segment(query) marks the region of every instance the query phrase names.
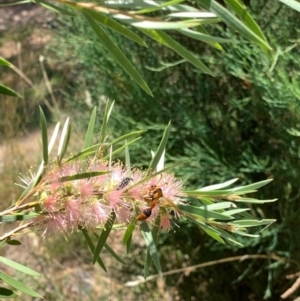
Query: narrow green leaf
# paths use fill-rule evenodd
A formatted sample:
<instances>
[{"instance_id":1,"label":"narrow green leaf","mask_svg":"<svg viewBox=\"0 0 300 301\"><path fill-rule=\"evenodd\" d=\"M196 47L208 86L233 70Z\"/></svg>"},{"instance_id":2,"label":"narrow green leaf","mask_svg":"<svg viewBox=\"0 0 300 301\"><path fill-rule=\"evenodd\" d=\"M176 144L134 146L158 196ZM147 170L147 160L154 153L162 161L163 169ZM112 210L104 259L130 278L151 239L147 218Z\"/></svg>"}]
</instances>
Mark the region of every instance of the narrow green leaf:
<instances>
[{"instance_id":1,"label":"narrow green leaf","mask_svg":"<svg viewBox=\"0 0 300 301\"><path fill-rule=\"evenodd\" d=\"M14 298L18 296L17 293L9 289L2 287L0 287L0 299L9 298Z\"/></svg>"},{"instance_id":2,"label":"narrow green leaf","mask_svg":"<svg viewBox=\"0 0 300 301\"><path fill-rule=\"evenodd\" d=\"M136 34L132 31L130 30L126 27L122 25L118 22L105 15L94 10L86 9L88 13L94 20L111 29L131 40L141 45L142 46L147 47L146 43Z\"/></svg>"},{"instance_id":3,"label":"narrow green leaf","mask_svg":"<svg viewBox=\"0 0 300 301\"><path fill-rule=\"evenodd\" d=\"M85 229L81 229L82 232L87 242L91 252L92 252L93 255L95 251L95 249L94 245L86 230ZM97 259L97 261L104 271L107 272L107 270L100 256L100 254Z\"/></svg>"},{"instance_id":4,"label":"narrow green leaf","mask_svg":"<svg viewBox=\"0 0 300 301\"><path fill-rule=\"evenodd\" d=\"M255 234L251 234L241 231L235 231L234 233L239 235L244 236L255 238L260 236L261 235Z\"/></svg>"},{"instance_id":5,"label":"narrow green leaf","mask_svg":"<svg viewBox=\"0 0 300 301\"><path fill-rule=\"evenodd\" d=\"M130 158L129 147L127 145L128 141L127 143L127 140L125 140L125 165L128 170L131 170L131 163Z\"/></svg>"},{"instance_id":6,"label":"narrow green leaf","mask_svg":"<svg viewBox=\"0 0 300 301\"><path fill-rule=\"evenodd\" d=\"M144 14L156 11L169 6L173 6L174 5L186 1L184 0L170 0L172 1L168 1L161 4L158 3L160 2L153 2L153 3L158 6L146 8L137 11L134 13L141 15L139 14Z\"/></svg>"},{"instance_id":7,"label":"narrow green leaf","mask_svg":"<svg viewBox=\"0 0 300 301\"><path fill-rule=\"evenodd\" d=\"M127 249L127 254L129 253L131 242L133 232L136 226L136 223L130 223L127 228L124 235L122 243L124 246L126 243Z\"/></svg>"},{"instance_id":8,"label":"narrow green leaf","mask_svg":"<svg viewBox=\"0 0 300 301\"><path fill-rule=\"evenodd\" d=\"M277 199L264 200L260 200L251 198L239 198L241 199L236 199L235 202L251 203L255 203L260 204L269 203L277 201Z\"/></svg>"},{"instance_id":9,"label":"narrow green leaf","mask_svg":"<svg viewBox=\"0 0 300 301\"><path fill-rule=\"evenodd\" d=\"M152 233L153 240L156 246L157 244L158 238L160 226L161 219L159 214L157 217L153 226ZM149 271L151 262L151 257L149 249L147 249L147 250L144 267L144 276L145 280L149 275Z\"/></svg>"},{"instance_id":10,"label":"narrow green leaf","mask_svg":"<svg viewBox=\"0 0 300 301\"><path fill-rule=\"evenodd\" d=\"M170 30L188 28L195 27L201 24L200 20L195 19L193 20L179 21L175 22L167 21L144 21L134 22L130 24L133 26L139 28L154 30Z\"/></svg>"},{"instance_id":11,"label":"narrow green leaf","mask_svg":"<svg viewBox=\"0 0 300 301\"><path fill-rule=\"evenodd\" d=\"M165 129L160 143L154 157L153 157L151 161L148 169L147 174L151 174L152 172L156 170L158 164L164 152L169 136L171 125L171 120L166 127Z\"/></svg>"},{"instance_id":12,"label":"narrow green leaf","mask_svg":"<svg viewBox=\"0 0 300 301\"><path fill-rule=\"evenodd\" d=\"M91 145L94 132L96 117L97 111L97 107L95 107L91 115L90 120L88 126L87 132L86 133L84 145L84 149L86 149L90 147Z\"/></svg>"},{"instance_id":13,"label":"narrow green leaf","mask_svg":"<svg viewBox=\"0 0 300 301\"><path fill-rule=\"evenodd\" d=\"M179 29L177 31L184 35L185 35L194 39L197 40L201 41L210 45L213 45L214 48L221 50L223 49L219 43L233 43L233 41L229 39L226 39L213 36L205 34L202 33L194 30L186 29Z\"/></svg>"},{"instance_id":14,"label":"narrow green leaf","mask_svg":"<svg viewBox=\"0 0 300 301\"><path fill-rule=\"evenodd\" d=\"M40 117L40 123L42 134L42 143L43 155L43 159L46 166L48 163L48 141L47 126L47 122L43 111L41 107L39 105Z\"/></svg>"},{"instance_id":15,"label":"narrow green leaf","mask_svg":"<svg viewBox=\"0 0 300 301\"><path fill-rule=\"evenodd\" d=\"M257 189L262 187L266 185L272 181L274 180L272 179L267 179L269 180L265 180L251 184L245 186L233 188L232 191L233 192L235 193L236 192L252 191L257 190Z\"/></svg>"},{"instance_id":16,"label":"narrow green leaf","mask_svg":"<svg viewBox=\"0 0 300 301\"><path fill-rule=\"evenodd\" d=\"M156 67L145 66L146 69L156 72L160 72L164 70L165 69L178 65L187 61L184 59L171 63L163 62L164 61L159 61L159 63L163 66L159 67L155 68Z\"/></svg>"},{"instance_id":17,"label":"narrow green leaf","mask_svg":"<svg viewBox=\"0 0 300 301\"><path fill-rule=\"evenodd\" d=\"M142 138L140 137L137 138L132 140L128 142L119 148L109 154L108 155L103 157L103 159L106 159L111 156L111 157L118 153L130 145L134 143L140 139Z\"/></svg>"},{"instance_id":18,"label":"narrow green leaf","mask_svg":"<svg viewBox=\"0 0 300 301\"><path fill-rule=\"evenodd\" d=\"M60 164L62 160L68 146L71 134L71 126L69 123L69 118L67 118L63 128L59 145L58 152L58 163Z\"/></svg>"},{"instance_id":19,"label":"narrow green leaf","mask_svg":"<svg viewBox=\"0 0 300 301\"><path fill-rule=\"evenodd\" d=\"M41 179L41 175L43 174L44 170L44 161L42 161L36 174L33 180L32 184L32 188L34 188Z\"/></svg>"},{"instance_id":20,"label":"narrow green leaf","mask_svg":"<svg viewBox=\"0 0 300 301\"><path fill-rule=\"evenodd\" d=\"M224 240L217 234L214 232L208 229L204 228L202 228L207 234L217 241L223 244L225 244Z\"/></svg>"},{"instance_id":21,"label":"narrow green leaf","mask_svg":"<svg viewBox=\"0 0 300 301\"><path fill-rule=\"evenodd\" d=\"M82 150L84 151L79 152L76 154L68 158L64 161L65 163L73 161L76 159L80 159L85 158L95 153L96 152L98 147L99 147L100 143L99 143Z\"/></svg>"},{"instance_id":22,"label":"narrow green leaf","mask_svg":"<svg viewBox=\"0 0 300 301\"><path fill-rule=\"evenodd\" d=\"M60 124L60 122L58 122L55 127L49 143L48 148L48 154L49 156L51 152L55 143L59 130Z\"/></svg>"},{"instance_id":23,"label":"narrow green leaf","mask_svg":"<svg viewBox=\"0 0 300 301\"><path fill-rule=\"evenodd\" d=\"M278 0L281 2L295 10L299 12L300 12L300 3L298 1L294 0Z\"/></svg>"},{"instance_id":24,"label":"narrow green leaf","mask_svg":"<svg viewBox=\"0 0 300 301\"><path fill-rule=\"evenodd\" d=\"M29 220L33 218L38 216L39 214L32 212L33 213L25 214L20 214L8 215L4 215L0 216L0 222L9 222L22 221Z\"/></svg>"},{"instance_id":25,"label":"narrow green leaf","mask_svg":"<svg viewBox=\"0 0 300 301\"><path fill-rule=\"evenodd\" d=\"M102 28L94 20L87 10L82 11L83 14L103 45L107 50L114 58L118 64L122 67L143 90L150 95L153 96L151 91L147 84L132 64L125 56L119 48L110 38Z\"/></svg>"},{"instance_id":26,"label":"narrow green leaf","mask_svg":"<svg viewBox=\"0 0 300 301\"><path fill-rule=\"evenodd\" d=\"M252 227L256 226L267 225L276 222L276 219L264 219L260 220L236 220L232 222L228 223L236 226L245 227Z\"/></svg>"},{"instance_id":27,"label":"narrow green leaf","mask_svg":"<svg viewBox=\"0 0 300 301\"><path fill-rule=\"evenodd\" d=\"M217 202L219 203L215 203L210 205L205 205L207 206L203 207L210 211L221 210L229 208L233 208L237 206L232 202ZM226 212L222 212L223 215Z\"/></svg>"},{"instance_id":28,"label":"narrow green leaf","mask_svg":"<svg viewBox=\"0 0 300 301\"><path fill-rule=\"evenodd\" d=\"M99 256L104 245L105 244L111 230L113 226L115 219L116 216L114 212L112 212L110 217L105 224L100 236L94 252L93 257L93 263L94 265L96 261Z\"/></svg>"},{"instance_id":29,"label":"narrow green leaf","mask_svg":"<svg viewBox=\"0 0 300 301\"><path fill-rule=\"evenodd\" d=\"M27 267L9 259L4 257L0 256L0 262L13 268L14 269L26 274L33 276L37 276L41 277L42 275L31 269Z\"/></svg>"},{"instance_id":30,"label":"narrow green leaf","mask_svg":"<svg viewBox=\"0 0 300 301\"><path fill-rule=\"evenodd\" d=\"M226 196L232 194L231 190L219 190L207 191L195 190L193 191L184 191L188 196L201 198L204 197L224 196Z\"/></svg>"},{"instance_id":31,"label":"narrow green leaf","mask_svg":"<svg viewBox=\"0 0 300 301\"><path fill-rule=\"evenodd\" d=\"M223 212L224 215L230 215L230 216L241 213L245 211L247 211L251 209L249 208L236 208L238 209L234 209Z\"/></svg>"},{"instance_id":32,"label":"narrow green leaf","mask_svg":"<svg viewBox=\"0 0 300 301\"><path fill-rule=\"evenodd\" d=\"M158 254L154 240L151 232L148 225L145 221L142 221L140 227L143 235L149 252L153 262L157 270L161 275L162 271L160 263ZM144 277L146 278L148 275L145 274Z\"/></svg>"},{"instance_id":33,"label":"narrow green leaf","mask_svg":"<svg viewBox=\"0 0 300 301\"><path fill-rule=\"evenodd\" d=\"M4 282L22 292L30 296L39 298L43 298L41 295L29 288L21 282L18 281L4 273L0 271L0 280L1 278Z\"/></svg>"},{"instance_id":34,"label":"narrow green leaf","mask_svg":"<svg viewBox=\"0 0 300 301\"><path fill-rule=\"evenodd\" d=\"M222 183L208 186L204 187L199 189L199 191L208 191L221 189L229 186L236 182L239 179L237 178L230 180Z\"/></svg>"},{"instance_id":35,"label":"narrow green leaf","mask_svg":"<svg viewBox=\"0 0 300 301\"><path fill-rule=\"evenodd\" d=\"M104 245L104 247L116 260L125 265L126 265L126 264L110 247L106 242Z\"/></svg>"},{"instance_id":36,"label":"narrow green leaf","mask_svg":"<svg viewBox=\"0 0 300 301\"><path fill-rule=\"evenodd\" d=\"M222 229L218 228L220 236L226 240L229 244L238 246L243 247L243 244L242 244L236 240L235 240L233 236L231 235L226 231Z\"/></svg>"},{"instance_id":37,"label":"narrow green leaf","mask_svg":"<svg viewBox=\"0 0 300 301\"><path fill-rule=\"evenodd\" d=\"M0 65L11 67L12 65L12 64L1 56L0 57Z\"/></svg>"},{"instance_id":38,"label":"narrow green leaf","mask_svg":"<svg viewBox=\"0 0 300 301\"><path fill-rule=\"evenodd\" d=\"M187 205L178 205L179 209L185 212L187 212L199 217L203 219L213 219L226 220L230 220L233 218L230 216L224 215L224 214L212 211L206 210L208 209L203 209L195 206Z\"/></svg>"},{"instance_id":39,"label":"narrow green leaf","mask_svg":"<svg viewBox=\"0 0 300 301\"><path fill-rule=\"evenodd\" d=\"M266 38L258 25L252 17L248 12L246 7L241 1L237 0L225 0L225 2L236 14L244 23L250 29L259 37L264 41L268 43Z\"/></svg>"},{"instance_id":40,"label":"narrow green leaf","mask_svg":"<svg viewBox=\"0 0 300 301\"><path fill-rule=\"evenodd\" d=\"M168 14L169 17L187 18L197 18L202 19L201 21L205 20L206 19L216 19L220 20L221 19L217 18L216 14L210 12L198 11L187 11L185 12L177 12Z\"/></svg>"},{"instance_id":41,"label":"narrow green leaf","mask_svg":"<svg viewBox=\"0 0 300 301\"><path fill-rule=\"evenodd\" d=\"M75 16L75 14L64 8L59 6L54 5L51 3L45 1L39 0L35 0L31 2L35 2L39 4L49 10L59 14L70 16Z\"/></svg>"},{"instance_id":42,"label":"narrow green leaf","mask_svg":"<svg viewBox=\"0 0 300 301\"><path fill-rule=\"evenodd\" d=\"M119 137L111 142L107 144L107 148L120 142L126 140L135 136L138 136L144 133L145 132L147 131L145 130L141 130L133 132L132 132Z\"/></svg>"},{"instance_id":43,"label":"narrow green leaf","mask_svg":"<svg viewBox=\"0 0 300 301\"><path fill-rule=\"evenodd\" d=\"M267 43L259 36L255 33L247 26L242 22L234 15L231 13L224 7L214 0L197 0L204 8L214 13L220 17L226 24L234 29L240 34L244 37L253 42L261 46L264 51L268 54L271 59L272 56L272 49L268 43Z\"/></svg>"},{"instance_id":44,"label":"narrow green leaf","mask_svg":"<svg viewBox=\"0 0 300 301\"><path fill-rule=\"evenodd\" d=\"M7 239L6 242L8 245L12 245L17 246L17 245L21 245L23 244L19 241L14 239Z\"/></svg>"},{"instance_id":45,"label":"narrow green leaf","mask_svg":"<svg viewBox=\"0 0 300 301\"><path fill-rule=\"evenodd\" d=\"M166 33L162 31L158 30L152 30L139 28L140 31L147 35L151 38L175 51L175 52L188 61L203 72L208 74L213 75L209 68L193 55L192 53L182 46L172 38Z\"/></svg>"},{"instance_id":46,"label":"narrow green leaf","mask_svg":"<svg viewBox=\"0 0 300 301\"><path fill-rule=\"evenodd\" d=\"M109 173L111 172L109 171L96 171L94 172L90 171L92 172L87 172L76 174L74 175L61 177L59 180L60 182L64 182L77 180L89 178L95 177Z\"/></svg>"},{"instance_id":47,"label":"narrow green leaf","mask_svg":"<svg viewBox=\"0 0 300 301\"><path fill-rule=\"evenodd\" d=\"M3 94L9 96L17 97L22 98L22 96L12 89L0 83L0 94Z\"/></svg>"},{"instance_id":48,"label":"narrow green leaf","mask_svg":"<svg viewBox=\"0 0 300 301\"><path fill-rule=\"evenodd\" d=\"M106 136L106 129L109 118L109 112L112 108L114 104L114 101L110 106L110 102L108 101L107 100L105 110L103 118L103 120L100 133L100 137L99 142L101 147L103 143L104 144Z\"/></svg>"}]
</instances>

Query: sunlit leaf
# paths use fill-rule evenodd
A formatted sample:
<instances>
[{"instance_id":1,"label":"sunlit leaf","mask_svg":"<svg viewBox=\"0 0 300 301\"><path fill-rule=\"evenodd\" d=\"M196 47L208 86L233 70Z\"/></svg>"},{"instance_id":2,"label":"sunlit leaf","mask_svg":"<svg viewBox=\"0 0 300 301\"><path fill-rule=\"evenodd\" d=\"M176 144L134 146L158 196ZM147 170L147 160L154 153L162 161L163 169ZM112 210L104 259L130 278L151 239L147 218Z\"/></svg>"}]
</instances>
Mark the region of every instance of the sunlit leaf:
<instances>
[{"instance_id":1,"label":"sunlit leaf","mask_svg":"<svg viewBox=\"0 0 300 301\"><path fill-rule=\"evenodd\" d=\"M241 21L234 15L231 12L214 0L197 0L197 2L201 4L204 8L214 13L223 20L226 24L234 29L240 34L244 37L262 47L263 50L268 54L271 59L272 55L272 49L270 45L264 40L259 36L250 28Z\"/></svg>"},{"instance_id":2,"label":"sunlit leaf","mask_svg":"<svg viewBox=\"0 0 300 301\"><path fill-rule=\"evenodd\" d=\"M203 219L212 219L227 220L231 220L232 218L231 216L225 215L221 213L216 212L207 210L207 209L189 205L178 205L179 209L185 212L187 212L196 216L198 216Z\"/></svg>"},{"instance_id":3,"label":"sunlit leaf","mask_svg":"<svg viewBox=\"0 0 300 301\"><path fill-rule=\"evenodd\" d=\"M94 132L95 124L96 121L97 107L95 107L92 112L88 126L87 132L86 133L84 145L84 149L86 149L91 146L93 136Z\"/></svg>"},{"instance_id":4,"label":"sunlit leaf","mask_svg":"<svg viewBox=\"0 0 300 301\"><path fill-rule=\"evenodd\" d=\"M242 227L251 227L265 225L270 224L276 222L276 220L274 219L263 219L261 220L236 220L232 222L230 222L230 224L235 225Z\"/></svg>"},{"instance_id":5,"label":"sunlit leaf","mask_svg":"<svg viewBox=\"0 0 300 301\"><path fill-rule=\"evenodd\" d=\"M68 146L71 134L71 126L69 122L69 118L68 117L64 125L62 132L58 149L58 162L59 164L62 160Z\"/></svg>"},{"instance_id":6,"label":"sunlit leaf","mask_svg":"<svg viewBox=\"0 0 300 301\"><path fill-rule=\"evenodd\" d=\"M74 16L76 15L72 12L68 10L63 7L58 6L48 2L40 0L35 0L33 1L48 9L56 13L69 16Z\"/></svg>"},{"instance_id":7,"label":"sunlit leaf","mask_svg":"<svg viewBox=\"0 0 300 301\"><path fill-rule=\"evenodd\" d=\"M95 177L109 173L111 172L109 171L93 171L89 172L79 173L74 175L61 177L59 180L60 182L64 182L77 180L90 178Z\"/></svg>"},{"instance_id":8,"label":"sunlit leaf","mask_svg":"<svg viewBox=\"0 0 300 301\"><path fill-rule=\"evenodd\" d=\"M157 4L156 6L148 8L145 8L141 10L136 11L135 13L138 14L144 14L152 12L159 10L160 10L165 7L172 6L179 3L186 1L184 0L170 0L172 1L168 1L161 4L158 3L160 2L153 2L153 4Z\"/></svg>"},{"instance_id":9,"label":"sunlit leaf","mask_svg":"<svg viewBox=\"0 0 300 301\"><path fill-rule=\"evenodd\" d=\"M189 51L177 42L166 33L162 31L158 30L153 30L143 29L139 28L140 31L147 35L151 38L164 45L172 49L173 50L182 57L205 73L212 75L212 73L208 67L204 64Z\"/></svg>"},{"instance_id":10,"label":"sunlit leaf","mask_svg":"<svg viewBox=\"0 0 300 301\"><path fill-rule=\"evenodd\" d=\"M131 23L131 25L139 28L158 30L168 30L175 29L188 28L197 26L202 23L198 20L189 20L187 21L181 21L175 22L165 21L155 21L157 22L151 21L143 21L135 22Z\"/></svg>"},{"instance_id":11,"label":"sunlit leaf","mask_svg":"<svg viewBox=\"0 0 300 301\"><path fill-rule=\"evenodd\" d=\"M161 267L157 250L156 245L151 232L147 223L143 221L140 227L146 243L148 251L149 251L151 257L154 264L154 265L159 273L162 273L162 271ZM145 278L149 275L145 274L144 275Z\"/></svg>"},{"instance_id":12,"label":"sunlit leaf","mask_svg":"<svg viewBox=\"0 0 300 301\"><path fill-rule=\"evenodd\" d=\"M251 184L244 186L240 187L232 188L232 192L237 193L235 192L239 192L254 191L266 185L272 181L274 180L272 179L268 179L266 180L265 180Z\"/></svg>"},{"instance_id":13,"label":"sunlit leaf","mask_svg":"<svg viewBox=\"0 0 300 301\"><path fill-rule=\"evenodd\" d=\"M295 10L299 12L300 12L300 2L299 2L295 0L278 0L281 2Z\"/></svg>"},{"instance_id":14,"label":"sunlit leaf","mask_svg":"<svg viewBox=\"0 0 300 301\"><path fill-rule=\"evenodd\" d=\"M153 96L151 91L147 84L132 64L125 56L119 48L110 38L97 22L96 23L87 10L83 10L82 12L85 17L96 34L101 43L114 58L119 65L123 68L143 90L150 95Z\"/></svg>"},{"instance_id":15,"label":"sunlit leaf","mask_svg":"<svg viewBox=\"0 0 300 301\"><path fill-rule=\"evenodd\" d=\"M97 21L103 25L113 30L131 40L141 45L142 46L147 47L146 43L142 40L139 36L129 29L113 19L112 19L105 15L93 10L88 10L89 15L95 20Z\"/></svg>"},{"instance_id":16,"label":"sunlit leaf","mask_svg":"<svg viewBox=\"0 0 300 301\"><path fill-rule=\"evenodd\" d=\"M43 159L46 166L48 163L48 139L47 126L47 122L43 111L41 107L39 107L40 115L40 123L42 134L42 145L43 155Z\"/></svg>"},{"instance_id":17,"label":"sunlit leaf","mask_svg":"<svg viewBox=\"0 0 300 301\"><path fill-rule=\"evenodd\" d=\"M105 110L103 118L103 120L100 133L100 137L99 141L100 145L104 144L106 136L106 131L107 125L110 115L110 113L109 113L112 109L114 105L114 101L110 104L109 100L108 102L107 100Z\"/></svg>"},{"instance_id":18,"label":"sunlit leaf","mask_svg":"<svg viewBox=\"0 0 300 301\"><path fill-rule=\"evenodd\" d=\"M22 282L18 281L4 273L0 271L0 279L2 279L2 281L13 287L19 291L20 291L30 296L39 298L43 298L42 296L25 285Z\"/></svg>"},{"instance_id":19,"label":"sunlit leaf","mask_svg":"<svg viewBox=\"0 0 300 301\"><path fill-rule=\"evenodd\" d=\"M157 245L159 232L161 219L160 216L160 214L158 214L158 215L153 226L152 230L152 234L153 240L155 244L156 245ZM144 267L144 277L146 280L147 276L148 278L149 272L151 261L151 255L149 250L148 248L146 255Z\"/></svg>"},{"instance_id":20,"label":"sunlit leaf","mask_svg":"<svg viewBox=\"0 0 300 301\"><path fill-rule=\"evenodd\" d=\"M0 256L0 262L11 267L12 268L26 274L33 276L42 276L42 275L31 269L27 267L9 259L4 257Z\"/></svg>"},{"instance_id":21,"label":"sunlit leaf","mask_svg":"<svg viewBox=\"0 0 300 301\"><path fill-rule=\"evenodd\" d=\"M163 134L161 141L156 152L149 165L148 172L148 174L154 172L152 171L156 170L158 164L161 158L164 153L168 139L170 131L171 125L171 120L166 127Z\"/></svg>"},{"instance_id":22,"label":"sunlit leaf","mask_svg":"<svg viewBox=\"0 0 300 301\"><path fill-rule=\"evenodd\" d=\"M263 33L258 25L252 17L248 12L246 6L239 0L225 0L226 4L235 12L244 23L244 24L248 26L248 28L252 30L255 34L267 43L267 41Z\"/></svg>"},{"instance_id":23,"label":"sunlit leaf","mask_svg":"<svg viewBox=\"0 0 300 301\"><path fill-rule=\"evenodd\" d=\"M60 123L61 122L58 122L55 127L49 143L48 148L48 155L50 154L52 150L54 145L59 131Z\"/></svg>"}]
</instances>

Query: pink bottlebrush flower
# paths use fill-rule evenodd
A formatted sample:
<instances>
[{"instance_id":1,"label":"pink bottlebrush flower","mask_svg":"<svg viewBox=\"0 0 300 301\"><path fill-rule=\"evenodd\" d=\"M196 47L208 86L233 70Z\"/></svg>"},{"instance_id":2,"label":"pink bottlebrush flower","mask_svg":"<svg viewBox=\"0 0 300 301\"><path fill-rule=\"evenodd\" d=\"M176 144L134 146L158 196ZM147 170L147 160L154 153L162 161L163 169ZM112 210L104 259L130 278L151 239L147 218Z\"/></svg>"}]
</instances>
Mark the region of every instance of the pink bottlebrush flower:
<instances>
[{"instance_id":1,"label":"pink bottlebrush flower","mask_svg":"<svg viewBox=\"0 0 300 301\"><path fill-rule=\"evenodd\" d=\"M110 207L107 206L102 204L96 199L95 198L92 202L91 206L92 207L87 209L86 213L86 218L85 223L87 227L87 228L91 228L93 229L97 227L97 226L105 223L109 217L111 211Z\"/></svg>"},{"instance_id":2,"label":"pink bottlebrush flower","mask_svg":"<svg viewBox=\"0 0 300 301\"><path fill-rule=\"evenodd\" d=\"M171 224L170 215L168 213L165 213L161 214L161 219L160 226L162 230L169 230L171 226Z\"/></svg>"},{"instance_id":3,"label":"pink bottlebrush flower","mask_svg":"<svg viewBox=\"0 0 300 301\"><path fill-rule=\"evenodd\" d=\"M116 211L117 221L122 224L124 223L128 223L131 219L132 218L132 214L129 207L119 207Z\"/></svg>"},{"instance_id":4,"label":"pink bottlebrush flower","mask_svg":"<svg viewBox=\"0 0 300 301\"><path fill-rule=\"evenodd\" d=\"M74 199L68 199L66 200L65 211L65 215L66 221L68 228L72 229L73 230L77 228L80 223L81 219L85 217L82 214L82 210L81 205L78 200Z\"/></svg>"},{"instance_id":5,"label":"pink bottlebrush flower","mask_svg":"<svg viewBox=\"0 0 300 301\"><path fill-rule=\"evenodd\" d=\"M93 182L89 180L82 180L78 181L78 191L83 201L86 199L90 198L93 194L94 188Z\"/></svg>"},{"instance_id":6,"label":"pink bottlebrush flower","mask_svg":"<svg viewBox=\"0 0 300 301\"><path fill-rule=\"evenodd\" d=\"M46 198L43 202L43 210L44 210L50 213L51 212L57 211L58 210L57 205L57 197L54 193L54 195L51 195Z\"/></svg>"},{"instance_id":7,"label":"pink bottlebrush flower","mask_svg":"<svg viewBox=\"0 0 300 301\"><path fill-rule=\"evenodd\" d=\"M174 211L175 216L180 216L180 211L177 206L181 201L180 197L183 196L182 190L182 182L176 179L173 174L163 173L145 181L144 178L149 176L144 172L138 169L127 170L119 161L110 165L105 161L81 161L83 162L67 163L59 167L49 165L45 172L45 176L37 190L38 194L43 197L40 201L44 216L36 218L36 223L40 225L44 223L44 234L68 231L75 231L79 226L92 231L99 226L103 226L109 219L112 211L116 213L116 222L124 224L128 223L137 218L137 216L142 215L141 220L154 221L160 213L162 219L161 227L167 230L170 226L170 217L169 213ZM77 180L68 180L65 177L87 172L96 171L109 171L110 172L103 175ZM136 207L140 208L140 213L136 213ZM143 215L145 209L150 215Z\"/></svg>"},{"instance_id":8,"label":"pink bottlebrush flower","mask_svg":"<svg viewBox=\"0 0 300 301\"><path fill-rule=\"evenodd\" d=\"M48 216L42 216L35 218L34 223L34 225L38 225L40 228L44 229L42 236L50 235L53 234L57 234L63 232L67 230L66 219L64 215L60 213L56 213Z\"/></svg>"},{"instance_id":9,"label":"pink bottlebrush flower","mask_svg":"<svg viewBox=\"0 0 300 301\"><path fill-rule=\"evenodd\" d=\"M120 190L113 190L106 194L107 200L109 201L109 205L110 205L112 209L114 209L123 202L121 198L122 194L122 191Z\"/></svg>"},{"instance_id":10,"label":"pink bottlebrush flower","mask_svg":"<svg viewBox=\"0 0 300 301\"><path fill-rule=\"evenodd\" d=\"M145 183L144 183L134 186L134 183L136 183L143 179L144 175L145 177L145 172L141 171L137 169L134 169L131 174L132 182L131 186L133 186L128 192L129 195L134 199L142 199L144 195L148 192L148 189Z\"/></svg>"}]
</instances>

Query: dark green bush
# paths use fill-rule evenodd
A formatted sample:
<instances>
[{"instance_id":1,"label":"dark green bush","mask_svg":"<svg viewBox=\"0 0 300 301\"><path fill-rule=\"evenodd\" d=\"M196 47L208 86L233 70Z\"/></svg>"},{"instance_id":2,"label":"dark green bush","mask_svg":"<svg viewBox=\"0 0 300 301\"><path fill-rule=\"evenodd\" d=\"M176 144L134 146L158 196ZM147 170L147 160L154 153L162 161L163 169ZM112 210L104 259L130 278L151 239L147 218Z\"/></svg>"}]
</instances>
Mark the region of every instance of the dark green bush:
<instances>
[{"instance_id":1,"label":"dark green bush","mask_svg":"<svg viewBox=\"0 0 300 301\"><path fill-rule=\"evenodd\" d=\"M251 182L273 177L275 181L260 191L260 198L278 198L279 202L259 207L251 206L252 213L258 217L278 218L278 223L264 231L259 239L243 239L244 248L234 248L216 243L193 226L184 223L176 232L161 236L161 254L166 271L185 266L220 258L248 254L271 254L299 260L300 237L297 230L300 212L298 202L300 191L298 186L300 175L297 164L300 156L300 94L299 49L297 39L297 25L300 21L300 15L275 1L250 1L252 7L273 45L276 59L273 63L263 56L259 49L236 37L236 43L224 46L225 52L217 52L195 41L180 37L182 43L207 62L217 75L213 78L202 74L192 66L185 63L153 73L149 68L159 68L162 64L177 62L180 58L171 51L148 40L148 50L110 32L125 54L132 59L152 90L155 98L147 95L119 68L97 41L96 37L83 20L77 19L64 20L63 42L59 44L61 59L77 63L73 71L74 83L66 88L65 94L69 99L68 106L85 127L91 110L83 101L86 89L91 94L94 105L102 105L105 97L116 100L116 109L111 121L112 133L116 136L138 128L151 128L144 136L143 142L130 150L133 165L146 165L149 160L149 150L156 147L165 124L172 119L172 129L167 152L168 164L188 158L190 162L178 168L175 173L182 177L189 186L204 186L237 177L243 182ZM285 262L257 259L241 263L235 262L203 269L186 276L176 275L167 279L167 285L177 288L181 300L198 300L201 293L201 300L261 300L265 296L277 301L289 284L284 275L298 270ZM229 35L221 27L216 34Z\"/></svg>"}]
</instances>

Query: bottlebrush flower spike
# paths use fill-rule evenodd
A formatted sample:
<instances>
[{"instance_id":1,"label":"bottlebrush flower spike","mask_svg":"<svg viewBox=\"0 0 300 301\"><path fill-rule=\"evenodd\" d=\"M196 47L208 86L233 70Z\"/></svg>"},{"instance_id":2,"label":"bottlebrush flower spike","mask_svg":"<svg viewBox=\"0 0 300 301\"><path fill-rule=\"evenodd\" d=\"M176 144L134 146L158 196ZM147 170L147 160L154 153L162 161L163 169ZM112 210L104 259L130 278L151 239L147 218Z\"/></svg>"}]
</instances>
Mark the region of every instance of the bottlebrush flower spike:
<instances>
[{"instance_id":1,"label":"bottlebrush flower spike","mask_svg":"<svg viewBox=\"0 0 300 301\"><path fill-rule=\"evenodd\" d=\"M171 211L176 211L177 205L181 203L184 196L182 189L182 182L176 179L173 174L163 173L153 178L146 177L146 173L138 169L134 169L130 171L126 170L125 166L120 162L114 163L110 167L107 161L93 161L87 162L80 161L75 163L68 163L60 167L50 165L46 170L42 185L38 186L37 191L40 196L40 205L42 209L42 215L32 220L32 224L43 228L44 235L52 233L65 232L72 232L78 229L79 227L88 230L93 230L104 225L110 217L111 212L115 212L116 218L115 223L120 224L127 224L133 221L149 219L150 223L160 212L160 207L164 208L163 218L161 225L164 229L169 228L170 223L169 219ZM141 214L148 208L149 214L142 219L136 218ZM89 172L102 172L106 174L89 177ZM81 175L86 174L86 178L82 178L76 179L76 175Z\"/></svg>"}]
</instances>

